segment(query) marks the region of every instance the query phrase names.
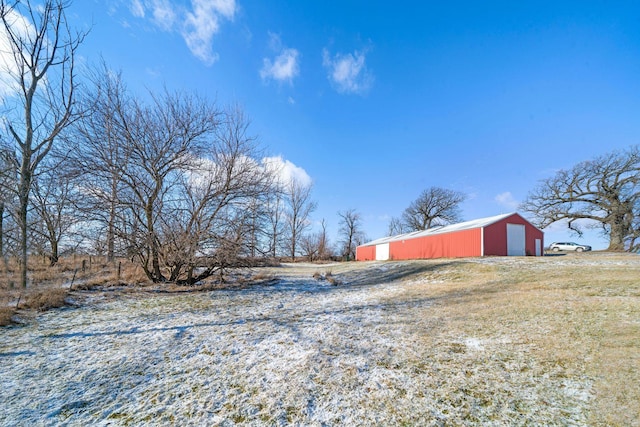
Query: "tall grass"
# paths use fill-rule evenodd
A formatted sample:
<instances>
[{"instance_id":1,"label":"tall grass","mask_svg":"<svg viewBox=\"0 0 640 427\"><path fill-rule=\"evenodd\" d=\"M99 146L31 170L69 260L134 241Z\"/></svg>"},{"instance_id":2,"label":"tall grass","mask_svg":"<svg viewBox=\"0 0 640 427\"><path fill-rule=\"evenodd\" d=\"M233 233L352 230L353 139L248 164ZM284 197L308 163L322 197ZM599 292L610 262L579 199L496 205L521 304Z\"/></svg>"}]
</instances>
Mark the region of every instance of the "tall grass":
<instances>
[{"instance_id":1,"label":"tall grass","mask_svg":"<svg viewBox=\"0 0 640 427\"><path fill-rule=\"evenodd\" d=\"M11 320L17 309L35 309L41 311L63 306L69 290L90 289L95 287L128 284L137 285L149 282L140 267L128 260L118 260L112 263L106 263L103 257L77 256L62 257L57 264L51 266L47 257L33 256L28 259L28 284L26 289L19 286L19 266L15 257L0 261L0 325L10 324Z\"/></svg>"}]
</instances>

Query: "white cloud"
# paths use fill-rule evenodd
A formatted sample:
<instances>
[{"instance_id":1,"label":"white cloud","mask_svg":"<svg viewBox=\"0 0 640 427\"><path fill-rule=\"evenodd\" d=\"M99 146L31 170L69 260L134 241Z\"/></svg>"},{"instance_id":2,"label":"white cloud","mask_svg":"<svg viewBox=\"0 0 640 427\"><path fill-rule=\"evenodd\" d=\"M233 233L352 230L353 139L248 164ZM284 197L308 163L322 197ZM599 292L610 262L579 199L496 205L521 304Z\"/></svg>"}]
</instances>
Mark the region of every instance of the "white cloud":
<instances>
[{"instance_id":1,"label":"white cloud","mask_svg":"<svg viewBox=\"0 0 640 427\"><path fill-rule=\"evenodd\" d=\"M283 159L282 156L276 156L272 157L266 157L262 159L262 163L265 168L275 173L277 172L279 184L286 185L292 182L296 182L305 186L312 184L312 180L305 170L288 160Z\"/></svg>"},{"instance_id":2,"label":"white cloud","mask_svg":"<svg viewBox=\"0 0 640 427\"><path fill-rule=\"evenodd\" d=\"M191 7L182 7L169 0L131 0L129 8L133 16L144 19L149 11L153 23L164 31L180 33L193 55L208 65L213 64L218 58L218 54L213 51L213 37L220 32L221 19L233 20L237 9L236 0L191 0Z\"/></svg>"},{"instance_id":3,"label":"white cloud","mask_svg":"<svg viewBox=\"0 0 640 427\"><path fill-rule=\"evenodd\" d=\"M323 65L327 70L329 79L339 93L354 94L364 94L369 90L373 83L373 77L366 66L366 51L356 51L344 54L338 53L332 57L327 49L323 49Z\"/></svg>"},{"instance_id":4,"label":"white cloud","mask_svg":"<svg viewBox=\"0 0 640 427\"><path fill-rule=\"evenodd\" d=\"M287 81L291 82L294 77L299 74L298 60L299 52L295 49L285 49L281 54L276 57L273 61L268 58L263 58L263 67L260 72L260 74L263 80L273 79L279 81Z\"/></svg>"},{"instance_id":5,"label":"white cloud","mask_svg":"<svg viewBox=\"0 0 640 427\"><path fill-rule=\"evenodd\" d=\"M192 0L193 11L186 14L186 21L182 31L182 35L193 54L207 64L211 64L217 60L218 55L212 52L212 44L213 36L219 32L220 26L220 18L223 17L230 20L234 17L236 9L236 5L234 0Z\"/></svg>"},{"instance_id":6,"label":"white cloud","mask_svg":"<svg viewBox=\"0 0 640 427\"><path fill-rule=\"evenodd\" d=\"M241 156L237 161L237 165L244 164L252 167L260 167L264 170L275 175L275 178L279 185L285 187L293 182L300 184L304 186L308 186L312 184L312 179L304 169L285 159L281 156L264 157L259 161L251 157ZM226 174L226 169L220 167L211 159L199 157L190 157L192 168L185 172L189 182L195 188L203 189L212 184L221 180L215 176L221 173Z\"/></svg>"},{"instance_id":7,"label":"white cloud","mask_svg":"<svg viewBox=\"0 0 640 427\"><path fill-rule=\"evenodd\" d=\"M295 77L299 74L299 51L292 48L283 48L279 36L273 33L269 33L270 38L269 42L270 48L278 53L274 59L268 58L263 58L263 66L260 71L260 75L263 81L274 80L281 82L288 81L290 84Z\"/></svg>"},{"instance_id":8,"label":"white cloud","mask_svg":"<svg viewBox=\"0 0 640 427\"><path fill-rule=\"evenodd\" d=\"M513 196L509 191L497 195L494 199L500 205L509 209L513 211L517 210L519 203Z\"/></svg>"},{"instance_id":9,"label":"white cloud","mask_svg":"<svg viewBox=\"0 0 640 427\"><path fill-rule=\"evenodd\" d=\"M16 62L12 53L13 48L8 35L2 26L0 33L0 100L4 99L13 95L19 90L20 86L16 78L23 71ZM31 23L22 15L13 9L8 12L6 19L11 24L13 31L21 37L34 33L35 29Z\"/></svg>"}]
</instances>

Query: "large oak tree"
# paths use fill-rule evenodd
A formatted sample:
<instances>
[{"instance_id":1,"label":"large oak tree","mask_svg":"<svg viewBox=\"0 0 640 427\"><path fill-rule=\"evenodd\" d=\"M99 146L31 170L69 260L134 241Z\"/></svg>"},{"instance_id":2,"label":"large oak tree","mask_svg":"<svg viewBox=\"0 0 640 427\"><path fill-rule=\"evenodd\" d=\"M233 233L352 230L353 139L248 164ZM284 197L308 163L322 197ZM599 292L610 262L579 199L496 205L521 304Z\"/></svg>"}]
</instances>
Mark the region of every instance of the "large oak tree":
<instances>
[{"instance_id":1,"label":"large oak tree","mask_svg":"<svg viewBox=\"0 0 640 427\"><path fill-rule=\"evenodd\" d=\"M435 226L445 225L461 221L461 216L460 205L466 198L465 193L438 187L430 187L422 192L419 197L406 208L402 215L403 230L414 231L425 230Z\"/></svg>"},{"instance_id":2,"label":"large oak tree","mask_svg":"<svg viewBox=\"0 0 640 427\"><path fill-rule=\"evenodd\" d=\"M552 177L542 180L535 189L531 191L521 206L522 210L531 213L535 224L542 228L559 221L565 221L569 229L581 236L586 219L588 226L601 228L609 237L609 250L623 250L636 234L633 225L637 224L640 211L640 152L638 146L633 146L626 150L611 152L587 161L580 162L569 170L560 170Z\"/></svg>"}]
</instances>

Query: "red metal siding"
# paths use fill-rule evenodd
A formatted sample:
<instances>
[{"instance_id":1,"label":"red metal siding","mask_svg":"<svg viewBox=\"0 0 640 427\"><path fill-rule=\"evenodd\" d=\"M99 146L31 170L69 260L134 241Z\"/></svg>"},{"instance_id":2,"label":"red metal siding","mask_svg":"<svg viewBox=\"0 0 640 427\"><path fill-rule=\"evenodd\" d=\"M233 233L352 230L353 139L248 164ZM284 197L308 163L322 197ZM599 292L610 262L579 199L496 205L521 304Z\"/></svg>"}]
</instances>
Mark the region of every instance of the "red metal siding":
<instances>
[{"instance_id":1,"label":"red metal siding","mask_svg":"<svg viewBox=\"0 0 640 427\"><path fill-rule=\"evenodd\" d=\"M356 249L356 260L359 261L366 261L375 260L375 251L376 247L374 246L358 246Z\"/></svg>"},{"instance_id":2,"label":"red metal siding","mask_svg":"<svg viewBox=\"0 0 640 427\"><path fill-rule=\"evenodd\" d=\"M536 255L535 241L539 238L541 251L544 246L544 233L531 224L518 214L514 214L486 227L451 232L389 242L389 258L393 260L431 258L468 257L485 256L507 256L507 224L519 224L525 226L525 251L527 255ZM356 257L359 261L376 260L376 245L358 246Z\"/></svg>"},{"instance_id":3,"label":"red metal siding","mask_svg":"<svg viewBox=\"0 0 640 427\"><path fill-rule=\"evenodd\" d=\"M484 255L489 256L507 256L507 224L519 224L525 226L525 250L528 255L535 255L535 240L540 238L541 244L541 249L544 247L543 232L531 224L519 215L515 214L484 228Z\"/></svg>"},{"instance_id":4,"label":"red metal siding","mask_svg":"<svg viewBox=\"0 0 640 427\"><path fill-rule=\"evenodd\" d=\"M468 257L481 256L481 228L434 235L392 242L390 242L390 259L397 260L407 259L436 258Z\"/></svg>"}]
</instances>

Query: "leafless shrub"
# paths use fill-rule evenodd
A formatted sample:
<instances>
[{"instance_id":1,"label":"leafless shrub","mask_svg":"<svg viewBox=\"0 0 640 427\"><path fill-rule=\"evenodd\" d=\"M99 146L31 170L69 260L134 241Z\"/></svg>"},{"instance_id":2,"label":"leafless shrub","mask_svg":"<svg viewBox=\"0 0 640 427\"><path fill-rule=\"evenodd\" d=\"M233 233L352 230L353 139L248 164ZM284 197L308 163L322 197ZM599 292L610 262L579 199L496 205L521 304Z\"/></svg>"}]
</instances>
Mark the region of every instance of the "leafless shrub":
<instances>
[{"instance_id":1,"label":"leafless shrub","mask_svg":"<svg viewBox=\"0 0 640 427\"><path fill-rule=\"evenodd\" d=\"M313 278L318 281L326 281L332 285L337 286L335 285L341 284L339 280L333 276L332 271L329 271L325 273L322 273L318 271L317 271L313 273Z\"/></svg>"},{"instance_id":2,"label":"leafless shrub","mask_svg":"<svg viewBox=\"0 0 640 427\"><path fill-rule=\"evenodd\" d=\"M330 271L326 273L325 278L330 284L336 286L340 284L340 281L335 277L333 275L331 271Z\"/></svg>"}]
</instances>

